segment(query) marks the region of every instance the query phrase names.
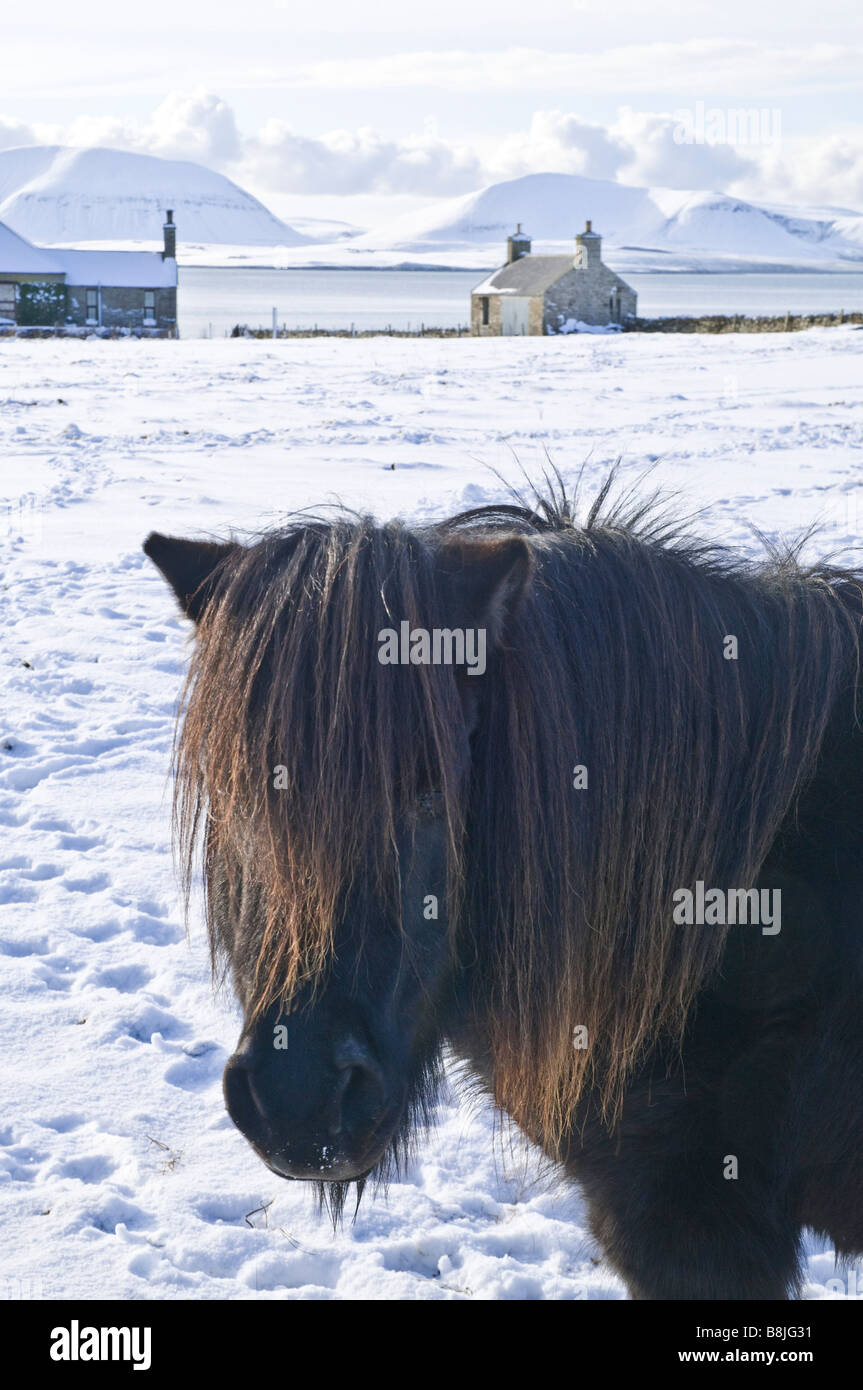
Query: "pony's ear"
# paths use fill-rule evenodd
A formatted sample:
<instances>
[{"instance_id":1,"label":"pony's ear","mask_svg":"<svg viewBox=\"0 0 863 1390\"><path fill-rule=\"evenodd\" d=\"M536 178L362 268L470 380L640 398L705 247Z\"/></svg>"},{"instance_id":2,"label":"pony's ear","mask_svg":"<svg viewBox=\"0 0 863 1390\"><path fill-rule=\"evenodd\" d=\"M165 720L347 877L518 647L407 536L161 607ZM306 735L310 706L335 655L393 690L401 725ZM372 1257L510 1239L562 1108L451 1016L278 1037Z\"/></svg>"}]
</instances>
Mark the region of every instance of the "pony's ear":
<instances>
[{"instance_id":1,"label":"pony's ear","mask_svg":"<svg viewBox=\"0 0 863 1390\"><path fill-rule=\"evenodd\" d=\"M446 541L438 552L437 561L438 570L453 602L461 625L486 628L492 646L500 641L509 619L517 610L529 586L535 566L533 554L527 542L519 535L499 538L480 539L461 537Z\"/></svg>"},{"instance_id":2,"label":"pony's ear","mask_svg":"<svg viewBox=\"0 0 863 1390\"><path fill-rule=\"evenodd\" d=\"M199 541L169 537L153 531L144 543L143 550L165 577L178 599L183 612L195 622L199 622L215 587L216 572L225 558L239 548L236 544Z\"/></svg>"}]
</instances>

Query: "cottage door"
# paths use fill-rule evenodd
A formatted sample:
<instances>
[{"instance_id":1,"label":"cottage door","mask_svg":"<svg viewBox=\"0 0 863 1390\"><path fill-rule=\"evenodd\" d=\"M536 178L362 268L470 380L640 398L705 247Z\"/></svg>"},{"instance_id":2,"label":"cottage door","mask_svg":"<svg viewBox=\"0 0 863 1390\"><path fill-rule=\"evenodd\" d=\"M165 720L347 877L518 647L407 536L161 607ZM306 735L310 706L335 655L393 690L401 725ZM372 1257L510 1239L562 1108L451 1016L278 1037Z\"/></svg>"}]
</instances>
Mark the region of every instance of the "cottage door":
<instances>
[{"instance_id":1,"label":"cottage door","mask_svg":"<svg viewBox=\"0 0 863 1390\"><path fill-rule=\"evenodd\" d=\"M527 335L529 331L529 307L530 301L528 297L521 297L501 295L501 329L502 335Z\"/></svg>"}]
</instances>

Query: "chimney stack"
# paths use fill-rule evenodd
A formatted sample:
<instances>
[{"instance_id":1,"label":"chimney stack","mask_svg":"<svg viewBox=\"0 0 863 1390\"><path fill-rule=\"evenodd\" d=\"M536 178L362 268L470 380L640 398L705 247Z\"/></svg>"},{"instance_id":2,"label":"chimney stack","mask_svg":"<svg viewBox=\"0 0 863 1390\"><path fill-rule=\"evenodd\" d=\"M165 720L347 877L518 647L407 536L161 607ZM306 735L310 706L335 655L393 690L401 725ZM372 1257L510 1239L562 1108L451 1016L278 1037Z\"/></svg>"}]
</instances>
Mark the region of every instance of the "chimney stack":
<instances>
[{"instance_id":1,"label":"chimney stack","mask_svg":"<svg viewBox=\"0 0 863 1390\"><path fill-rule=\"evenodd\" d=\"M531 248L531 241L527 234L522 232L521 223L518 222L516 232L507 239L507 265L524 256L530 254Z\"/></svg>"},{"instance_id":2,"label":"chimney stack","mask_svg":"<svg viewBox=\"0 0 863 1390\"><path fill-rule=\"evenodd\" d=\"M601 260L601 237L592 230L592 222L587 219L584 232L577 234L575 239L577 248L576 264L582 268L592 268L599 265Z\"/></svg>"},{"instance_id":3,"label":"chimney stack","mask_svg":"<svg viewBox=\"0 0 863 1390\"><path fill-rule=\"evenodd\" d=\"M164 246L162 253L162 259L176 259L176 227L173 221L173 210L168 209L166 215L166 220L163 226Z\"/></svg>"}]
</instances>

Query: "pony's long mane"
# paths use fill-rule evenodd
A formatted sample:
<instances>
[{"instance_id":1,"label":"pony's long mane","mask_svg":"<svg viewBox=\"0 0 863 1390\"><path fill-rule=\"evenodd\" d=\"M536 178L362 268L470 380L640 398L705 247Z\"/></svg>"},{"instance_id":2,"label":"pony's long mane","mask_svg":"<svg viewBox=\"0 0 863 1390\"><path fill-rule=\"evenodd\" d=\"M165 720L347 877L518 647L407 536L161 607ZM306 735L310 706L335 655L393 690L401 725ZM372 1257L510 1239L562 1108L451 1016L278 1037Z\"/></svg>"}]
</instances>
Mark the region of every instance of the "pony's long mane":
<instances>
[{"instance_id":1,"label":"pony's long mane","mask_svg":"<svg viewBox=\"0 0 863 1390\"><path fill-rule=\"evenodd\" d=\"M207 815L207 878L255 823L264 827L254 886L266 927L254 969L258 1007L283 1000L325 970L344 893L359 882L397 901L396 828L400 814L430 787L441 792L448 825L453 946L471 982L472 1017L489 1038L496 1100L530 1133L549 1142L564 1135L588 1086L611 1123L632 1069L660 1036L679 1043L694 1001L721 961L727 929L675 925L672 894L698 881L721 888L751 887L813 767L840 694L856 687L860 586L849 572L803 566L794 550L751 563L696 541L648 505L610 506L606 489L581 525L566 495L552 487L527 505L482 508L420 530L356 517L297 522L230 556L200 631L178 746L177 811L189 872L194 862L195 832ZM457 776L461 710L451 667L380 667L375 634L402 619L427 628L447 624L434 583L434 552L454 536L484 538L515 532L525 537L537 560L533 582L488 667L467 792ZM210 898L210 930L215 956L226 945ZM587 1027L588 1048L573 1047L575 1025ZM577 763L587 768L587 788L572 786ZM285 790L272 791L274 766L284 767ZM737 638L737 658L726 659L728 636Z\"/></svg>"},{"instance_id":2,"label":"pony's long mane","mask_svg":"<svg viewBox=\"0 0 863 1390\"><path fill-rule=\"evenodd\" d=\"M378 659L380 629L407 618L413 625L443 623L429 548L397 523L382 527L365 517L328 522L302 520L232 553L223 564L213 602L203 617L186 687L184 716L177 748L176 818L189 888L199 830L206 821L205 886L213 964L235 952L227 919L254 913L262 927L257 958L250 965L253 1010L259 1013L279 998L286 1007L301 986L315 983L327 968L339 915L352 889L364 890L396 911L400 883L396 844L400 817L413 812L424 793L440 791L447 820L451 882L455 893L461 880L462 828L458 780L460 707L452 667L383 666ZM254 827L254 882L243 881L238 851ZM217 868L235 898L225 917L218 915L213 889Z\"/></svg>"}]
</instances>

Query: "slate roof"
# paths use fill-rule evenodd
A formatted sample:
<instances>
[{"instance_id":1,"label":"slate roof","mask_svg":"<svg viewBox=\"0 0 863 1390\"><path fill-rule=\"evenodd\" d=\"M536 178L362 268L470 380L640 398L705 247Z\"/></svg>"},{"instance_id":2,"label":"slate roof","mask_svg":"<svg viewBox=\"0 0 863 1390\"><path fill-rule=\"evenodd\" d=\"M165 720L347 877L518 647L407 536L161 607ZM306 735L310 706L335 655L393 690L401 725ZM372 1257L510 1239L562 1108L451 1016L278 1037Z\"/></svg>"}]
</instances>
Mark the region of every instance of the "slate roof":
<instances>
[{"instance_id":1,"label":"slate roof","mask_svg":"<svg viewBox=\"0 0 863 1390\"><path fill-rule=\"evenodd\" d=\"M574 268L574 254L564 255L535 255L531 254L520 258L494 272L471 293L485 295L503 291L530 297L540 295L566 273Z\"/></svg>"}]
</instances>

